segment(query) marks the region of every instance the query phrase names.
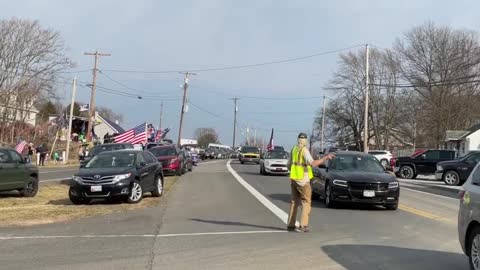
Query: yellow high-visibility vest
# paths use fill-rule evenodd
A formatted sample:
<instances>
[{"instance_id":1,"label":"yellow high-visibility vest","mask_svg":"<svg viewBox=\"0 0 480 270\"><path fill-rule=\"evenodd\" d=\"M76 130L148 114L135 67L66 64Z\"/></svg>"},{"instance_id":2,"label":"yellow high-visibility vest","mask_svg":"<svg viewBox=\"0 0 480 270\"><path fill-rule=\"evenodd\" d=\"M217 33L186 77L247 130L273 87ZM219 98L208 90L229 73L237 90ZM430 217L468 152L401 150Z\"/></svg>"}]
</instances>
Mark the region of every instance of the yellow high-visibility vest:
<instances>
[{"instance_id":1,"label":"yellow high-visibility vest","mask_svg":"<svg viewBox=\"0 0 480 270\"><path fill-rule=\"evenodd\" d=\"M305 162L304 155L304 148L300 148L296 146L292 149L291 154L291 158L292 162L290 170L290 179L297 181L299 181L303 180L304 176L305 168L307 169L309 179L313 179L313 172L311 166Z\"/></svg>"}]
</instances>

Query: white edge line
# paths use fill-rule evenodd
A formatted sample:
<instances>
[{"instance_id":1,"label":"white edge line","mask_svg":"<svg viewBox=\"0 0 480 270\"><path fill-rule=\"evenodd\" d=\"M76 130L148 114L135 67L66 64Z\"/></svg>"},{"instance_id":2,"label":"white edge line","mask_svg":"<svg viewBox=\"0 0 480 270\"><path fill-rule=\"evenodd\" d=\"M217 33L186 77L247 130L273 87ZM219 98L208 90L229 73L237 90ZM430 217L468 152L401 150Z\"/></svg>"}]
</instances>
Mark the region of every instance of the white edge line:
<instances>
[{"instance_id":1,"label":"white edge line","mask_svg":"<svg viewBox=\"0 0 480 270\"><path fill-rule=\"evenodd\" d=\"M269 210L274 214L283 222L286 224L288 223L288 214L284 211L274 204L254 188L249 184L235 171L233 169L230 165L231 161L230 159L227 163L227 167L230 172L239 183L245 188L258 200ZM297 227L298 226L298 222L296 222Z\"/></svg>"},{"instance_id":2,"label":"white edge line","mask_svg":"<svg viewBox=\"0 0 480 270\"><path fill-rule=\"evenodd\" d=\"M427 192L421 191L414 189L402 186L400 190L405 189L414 192L427 195L434 197L436 197L442 199L449 200L453 202L458 202L459 200L460 199L453 198L446 196L435 194Z\"/></svg>"},{"instance_id":3,"label":"white edge line","mask_svg":"<svg viewBox=\"0 0 480 270\"><path fill-rule=\"evenodd\" d=\"M56 239L87 238L161 238L170 237L193 236L197 236L220 235L228 235L251 234L259 234L278 233L282 233L287 232L280 230L271 230L267 231L247 231L225 232L216 232L194 233L166 234L155 235L151 234L137 235L77 235L64 235L40 236L1 236L0 240L20 240L24 239L26 240L30 239L34 240L47 239Z\"/></svg>"}]
</instances>

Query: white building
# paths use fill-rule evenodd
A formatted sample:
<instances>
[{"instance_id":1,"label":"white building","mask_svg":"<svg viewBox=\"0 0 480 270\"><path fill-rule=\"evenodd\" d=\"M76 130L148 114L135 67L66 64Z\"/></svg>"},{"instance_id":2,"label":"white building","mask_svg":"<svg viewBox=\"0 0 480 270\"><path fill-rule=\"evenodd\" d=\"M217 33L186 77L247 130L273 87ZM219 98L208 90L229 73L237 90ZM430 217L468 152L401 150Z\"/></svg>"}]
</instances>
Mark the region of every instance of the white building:
<instances>
[{"instance_id":1,"label":"white building","mask_svg":"<svg viewBox=\"0 0 480 270\"><path fill-rule=\"evenodd\" d=\"M4 112L6 108L8 110L7 115L7 120L10 121L23 121L28 124L32 126L36 126L36 122L37 116L39 112L33 105L27 106L23 108L17 108L13 106L8 106L0 105L0 116L3 116L3 112Z\"/></svg>"},{"instance_id":2,"label":"white building","mask_svg":"<svg viewBox=\"0 0 480 270\"><path fill-rule=\"evenodd\" d=\"M103 139L106 134L113 135L111 134L118 133L122 133L126 131L119 125L118 121L113 121L109 119L102 117L97 111L95 114L95 120L96 118L94 129L95 134L98 136L99 140L103 143Z\"/></svg>"},{"instance_id":3,"label":"white building","mask_svg":"<svg viewBox=\"0 0 480 270\"><path fill-rule=\"evenodd\" d=\"M445 145L445 149L457 150L460 157L470 151L476 150L480 150L480 124L478 124L473 126L467 130L447 130L446 133Z\"/></svg>"}]
</instances>

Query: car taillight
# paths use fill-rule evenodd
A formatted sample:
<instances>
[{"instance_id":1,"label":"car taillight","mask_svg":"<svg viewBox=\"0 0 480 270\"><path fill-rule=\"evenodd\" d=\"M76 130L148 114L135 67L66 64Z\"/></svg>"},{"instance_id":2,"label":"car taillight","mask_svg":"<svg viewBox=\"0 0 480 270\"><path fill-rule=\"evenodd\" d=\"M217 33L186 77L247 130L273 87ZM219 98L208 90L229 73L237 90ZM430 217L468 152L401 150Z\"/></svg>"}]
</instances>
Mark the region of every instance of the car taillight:
<instances>
[{"instance_id":1,"label":"car taillight","mask_svg":"<svg viewBox=\"0 0 480 270\"><path fill-rule=\"evenodd\" d=\"M396 158L392 158L390 161L390 165L391 167L395 167L396 163Z\"/></svg>"}]
</instances>

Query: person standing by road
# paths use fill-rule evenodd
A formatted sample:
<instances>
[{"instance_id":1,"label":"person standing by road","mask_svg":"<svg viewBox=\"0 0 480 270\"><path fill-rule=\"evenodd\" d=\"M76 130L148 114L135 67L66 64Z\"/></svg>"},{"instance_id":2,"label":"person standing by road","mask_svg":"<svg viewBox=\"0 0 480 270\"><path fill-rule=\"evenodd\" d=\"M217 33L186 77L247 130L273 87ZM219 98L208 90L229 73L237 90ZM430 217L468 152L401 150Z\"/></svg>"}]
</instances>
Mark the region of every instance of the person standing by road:
<instances>
[{"instance_id":1,"label":"person standing by road","mask_svg":"<svg viewBox=\"0 0 480 270\"><path fill-rule=\"evenodd\" d=\"M29 143L27 149L28 149L27 152L28 163L32 163L33 158L33 154L34 150L33 147L33 143Z\"/></svg>"},{"instance_id":2,"label":"person standing by road","mask_svg":"<svg viewBox=\"0 0 480 270\"><path fill-rule=\"evenodd\" d=\"M40 160L39 165L44 166L45 166L45 159L48 152L48 151L47 147L44 144L40 145L40 146L37 151L40 153Z\"/></svg>"},{"instance_id":3,"label":"person standing by road","mask_svg":"<svg viewBox=\"0 0 480 270\"><path fill-rule=\"evenodd\" d=\"M329 154L317 160L313 159L307 147L307 135L304 133L299 133L297 140L297 145L295 145L291 151L289 163L291 184L291 204L288 218L287 231L305 232L309 232L309 217L311 209L311 199L312 193L310 181L313 177L312 167L316 167L324 163L328 160L335 158L335 154ZM300 224L300 227L296 228L296 219L298 207L301 203L302 209Z\"/></svg>"}]
</instances>

